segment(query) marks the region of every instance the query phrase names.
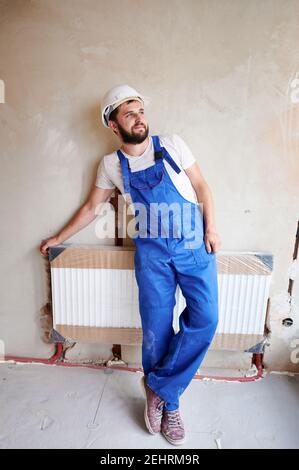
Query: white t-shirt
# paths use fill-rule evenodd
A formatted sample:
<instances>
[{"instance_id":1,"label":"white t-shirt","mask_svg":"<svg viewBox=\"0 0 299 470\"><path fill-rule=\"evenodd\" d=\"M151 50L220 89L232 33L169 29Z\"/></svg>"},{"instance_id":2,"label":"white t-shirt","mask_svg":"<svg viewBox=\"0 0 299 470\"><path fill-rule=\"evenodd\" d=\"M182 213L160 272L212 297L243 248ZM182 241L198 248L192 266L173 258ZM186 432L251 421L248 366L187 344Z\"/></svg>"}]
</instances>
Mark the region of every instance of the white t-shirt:
<instances>
[{"instance_id":1,"label":"white t-shirt","mask_svg":"<svg viewBox=\"0 0 299 470\"><path fill-rule=\"evenodd\" d=\"M113 189L117 187L123 195L124 190L120 163L116 151L112 153L104 156L99 165L95 185L104 189ZM185 170L191 166L196 160L189 148L180 136L173 134L174 135L159 136L161 146L166 148L172 158L181 169ZM190 180L184 170L178 174L174 170L164 158L164 165L172 181L181 195L187 200L198 204L197 197ZM125 157L128 159L130 168L132 172L146 169L155 163L153 141L150 137L148 146L142 155L138 156L131 156L122 151Z\"/></svg>"}]
</instances>

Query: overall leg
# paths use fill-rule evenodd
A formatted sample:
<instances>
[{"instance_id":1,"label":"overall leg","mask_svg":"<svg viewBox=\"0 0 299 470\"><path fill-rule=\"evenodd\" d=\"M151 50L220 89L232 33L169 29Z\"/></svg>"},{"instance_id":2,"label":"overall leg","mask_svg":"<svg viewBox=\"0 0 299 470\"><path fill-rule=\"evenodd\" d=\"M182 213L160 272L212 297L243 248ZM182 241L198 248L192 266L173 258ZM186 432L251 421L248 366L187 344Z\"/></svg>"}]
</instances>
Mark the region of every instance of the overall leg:
<instances>
[{"instance_id":1,"label":"overall leg","mask_svg":"<svg viewBox=\"0 0 299 470\"><path fill-rule=\"evenodd\" d=\"M178 283L186 300L186 307L180 316L179 321L180 330L173 338L170 344L169 350L162 363L148 375L148 385L167 402L166 409L173 410L179 407L179 397L191 381L202 361L209 347L215 333L218 322L218 291L216 261L215 255L208 255L206 252L204 257L195 258L192 250L186 250L186 253L173 258L177 274Z\"/></svg>"},{"instance_id":2,"label":"overall leg","mask_svg":"<svg viewBox=\"0 0 299 470\"><path fill-rule=\"evenodd\" d=\"M144 256L138 252L138 256L135 260L135 275L139 290L138 294L139 298L139 308L141 319L143 333L142 352L142 363L145 375L147 375L158 366L160 362L168 351L169 345L174 335L173 322L173 310L176 302L175 295L177 284L176 273L171 263L159 253L155 255L152 252L149 260L148 253Z\"/></svg>"}]
</instances>

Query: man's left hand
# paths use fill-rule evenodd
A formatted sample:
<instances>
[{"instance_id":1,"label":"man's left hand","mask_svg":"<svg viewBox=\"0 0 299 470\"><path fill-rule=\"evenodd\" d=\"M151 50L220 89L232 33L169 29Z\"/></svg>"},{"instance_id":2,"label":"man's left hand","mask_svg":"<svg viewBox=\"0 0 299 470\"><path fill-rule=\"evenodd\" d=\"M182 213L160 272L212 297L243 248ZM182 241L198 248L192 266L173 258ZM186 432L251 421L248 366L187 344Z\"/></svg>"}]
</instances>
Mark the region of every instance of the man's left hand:
<instances>
[{"instance_id":1,"label":"man's left hand","mask_svg":"<svg viewBox=\"0 0 299 470\"><path fill-rule=\"evenodd\" d=\"M214 230L206 230L204 240L206 247L207 251L210 253L215 253L219 251L221 245L221 241L219 236L217 232Z\"/></svg>"}]
</instances>

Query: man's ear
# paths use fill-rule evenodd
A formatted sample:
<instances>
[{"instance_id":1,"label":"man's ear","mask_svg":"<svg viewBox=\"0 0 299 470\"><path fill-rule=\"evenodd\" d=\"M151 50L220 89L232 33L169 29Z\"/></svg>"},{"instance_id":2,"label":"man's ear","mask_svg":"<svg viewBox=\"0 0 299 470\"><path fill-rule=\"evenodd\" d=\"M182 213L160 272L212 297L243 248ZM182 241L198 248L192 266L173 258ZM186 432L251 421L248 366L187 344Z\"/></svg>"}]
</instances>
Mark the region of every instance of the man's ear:
<instances>
[{"instance_id":1,"label":"man's ear","mask_svg":"<svg viewBox=\"0 0 299 470\"><path fill-rule=\"evenodd\" d=\"M115 130L116 126L115 122L111 120L108 120L108 125L110 129Z\"/></svg>"},{"instance_id":2,"label":"man's ear","mask_svg":"<svg viewBox=\"0 0 299 470\"><path fill-rule=\"evenodd\" d=\"M108 123L109 128L117 135L118 135L118 130L117 126L115 122L111 120L109 120Z\"/></svg>"}]
</instances>

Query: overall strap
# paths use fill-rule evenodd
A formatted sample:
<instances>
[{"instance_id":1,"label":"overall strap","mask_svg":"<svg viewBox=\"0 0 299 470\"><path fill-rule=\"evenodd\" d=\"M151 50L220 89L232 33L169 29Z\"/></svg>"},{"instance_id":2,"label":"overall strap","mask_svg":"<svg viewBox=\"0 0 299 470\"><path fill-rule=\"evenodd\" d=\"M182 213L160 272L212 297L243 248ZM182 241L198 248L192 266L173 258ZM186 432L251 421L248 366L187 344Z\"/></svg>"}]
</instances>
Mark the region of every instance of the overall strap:
<instances>
[{"instance_id":1,"label":"overall strap","mask_svg":"<svg viewBox=\"0 0 299 470\"><path fill-rule=\"evenodd\" d=\"M117 151L118 159L119 157L121 167L123 180L124 192L126 193L130 193L130 181L129 172L130 172L129 168L128 164L129 165L128 161L125 156L124 156L120 150Z\"/></svg>"},{"instance_id":2,"label":"overall strap","mask_svg":"<svg viewBox=\"0 0 299 470\"><path fill-rule=\"evenodd\" d=\"M159 137L157 136L152 136L154 146L155 156L155 161L156 159L158 164L163 161L163 158L167 161L174 170L174 171L179 174L181 170L172 158L168 152L165 147L161 147Z\"/></svg>"}]
</instances>

